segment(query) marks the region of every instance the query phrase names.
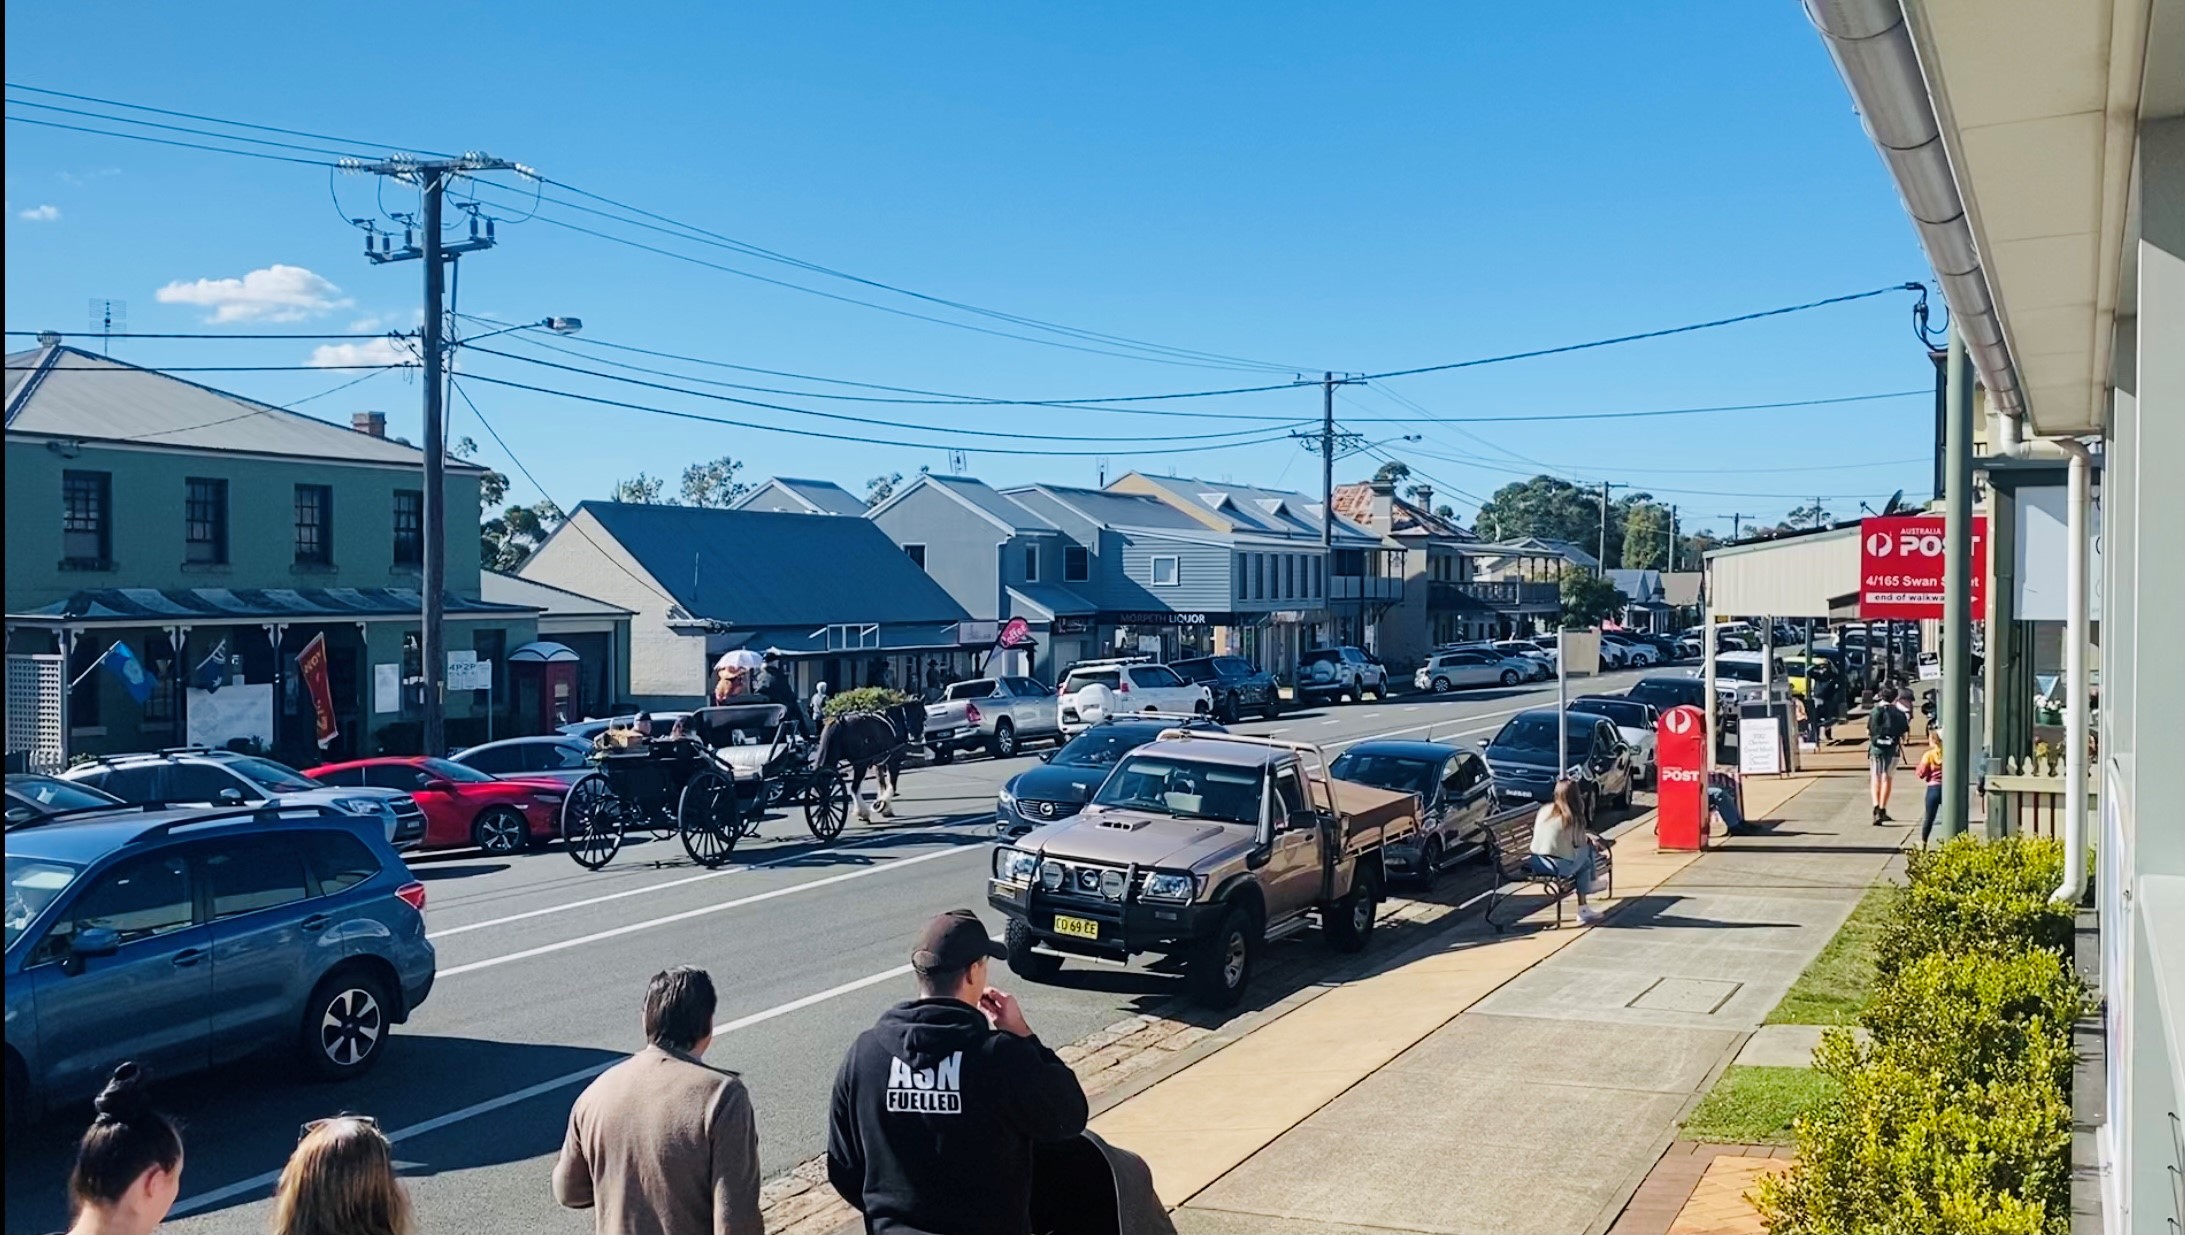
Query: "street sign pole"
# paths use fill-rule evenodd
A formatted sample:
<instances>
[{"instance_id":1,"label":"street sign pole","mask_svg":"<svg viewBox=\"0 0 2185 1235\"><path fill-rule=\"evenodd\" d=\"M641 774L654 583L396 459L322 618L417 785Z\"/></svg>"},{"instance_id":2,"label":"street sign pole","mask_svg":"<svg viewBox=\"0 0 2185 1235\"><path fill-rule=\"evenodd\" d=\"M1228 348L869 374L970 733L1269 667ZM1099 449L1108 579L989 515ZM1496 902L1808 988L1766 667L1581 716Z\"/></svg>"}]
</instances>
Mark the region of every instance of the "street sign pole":
<instances>
[{"instance_id":1,"label":"street sign pole","mask_svg":"<svg viewBox=\"0 0 2185 1235\"><path fill-rule=\"evenodd\" d=\"M1970 693L1969 649L1973 520L1971 501L1973 372L1961 332L1953 330L1949 341L1947 383L1945 539L1942 718L1944 734L1943 799L1937 823L1944 841L1963 833L1968 827L1971 756L1975 744L1969 739Z\"/></svg>"}]
</instances>

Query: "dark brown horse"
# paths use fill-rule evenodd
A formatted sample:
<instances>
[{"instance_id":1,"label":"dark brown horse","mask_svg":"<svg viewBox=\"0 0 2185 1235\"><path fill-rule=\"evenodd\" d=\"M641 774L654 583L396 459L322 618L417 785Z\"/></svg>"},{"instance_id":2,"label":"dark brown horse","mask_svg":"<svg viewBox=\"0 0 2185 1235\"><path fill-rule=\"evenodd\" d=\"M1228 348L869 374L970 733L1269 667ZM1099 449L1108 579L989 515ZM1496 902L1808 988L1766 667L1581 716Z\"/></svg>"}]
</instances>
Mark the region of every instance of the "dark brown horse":
<instances>
[{"instance_id":1,"label":"dark brown horse","mask_svg":"<svg viewBox=\"0 0 2185 1235\"><path fill-rule=\"evenodd\" d=\"M815 751L815 767L830 772L847 763L851 776L851 789L857 817L861 822L870 820L862 794L862 782L868 771L878 770L878 792L872 810L883 819L893 814L891 802L899 788L900 768L912 743L922 742L926 712L922 702L914 699L876 713L841 714L824 722Z\"/></svg>"}]
</instances>

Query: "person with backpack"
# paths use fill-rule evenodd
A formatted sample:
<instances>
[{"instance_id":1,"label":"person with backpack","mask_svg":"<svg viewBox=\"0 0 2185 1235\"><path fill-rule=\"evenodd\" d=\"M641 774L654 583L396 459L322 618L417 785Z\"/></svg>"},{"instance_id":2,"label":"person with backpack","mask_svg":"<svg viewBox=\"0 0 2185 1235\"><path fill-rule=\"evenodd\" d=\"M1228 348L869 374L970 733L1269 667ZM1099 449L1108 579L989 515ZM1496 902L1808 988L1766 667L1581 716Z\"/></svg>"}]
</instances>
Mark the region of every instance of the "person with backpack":
<instances>
[{"instance_id":1,"label":"person with backpack","mask_svg":"<svg viewBox=\"0 0 2185 1235\"><path fill-rule=\"evenodd\" d=\"M1901 691L1890 690L1870 708L1868 719L1870 775L1870 790L1873 807L1873 822L1877 827L1891 822L1887 810L1893 785L1893 774L1900 757L1903 741L1910 728L1908 712L1900 705Z\"/></svg>"}]
</instances>

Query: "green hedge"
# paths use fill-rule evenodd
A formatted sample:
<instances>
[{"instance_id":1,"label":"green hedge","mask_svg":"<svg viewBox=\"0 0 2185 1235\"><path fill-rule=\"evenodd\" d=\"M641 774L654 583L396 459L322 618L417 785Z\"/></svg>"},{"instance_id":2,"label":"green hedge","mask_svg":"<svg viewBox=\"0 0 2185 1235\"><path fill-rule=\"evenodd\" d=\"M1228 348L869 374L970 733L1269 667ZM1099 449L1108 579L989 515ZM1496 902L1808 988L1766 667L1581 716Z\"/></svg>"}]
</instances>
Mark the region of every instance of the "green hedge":
<instances>
[{"instance_id":1,"label":"green hedge","mask_svg":"<svg viewBox=\"0 0 2185 1235\"><path fill-rule=\"evenodd\" d=\"M2073 922L2070 908L2047 904L2061 874L2061 850L2051 841L1958 839L1930 854L1913 854L1907 887L1895 898L1881 936L1880 981L1860 1016L1873 1038L1863 1045L1842 1029L1827 1032L1814 1066L1841 1086L1840 1096L1796 1124L1798 1160L1791 1172L1761 1182L1756 1198L1772 1235L1823 1235L1869 1230L1916 1235L2062 1235L2069 1230L2071 1031L2092 1002L2066 960Z\"/></svg>"},{"instance_id":2,"label":"green hedge","mask_svg":"<svg viewBox=\"0 0 2185 1235\"><path fill-rule=\"evenodd\" d=\"M900 691L882 687L863 687L844 691L829 697L823 709L823 717L830 718L847 714L865 714L878 713L909 700L910 696Z\"/></svg>"}]
</instances>

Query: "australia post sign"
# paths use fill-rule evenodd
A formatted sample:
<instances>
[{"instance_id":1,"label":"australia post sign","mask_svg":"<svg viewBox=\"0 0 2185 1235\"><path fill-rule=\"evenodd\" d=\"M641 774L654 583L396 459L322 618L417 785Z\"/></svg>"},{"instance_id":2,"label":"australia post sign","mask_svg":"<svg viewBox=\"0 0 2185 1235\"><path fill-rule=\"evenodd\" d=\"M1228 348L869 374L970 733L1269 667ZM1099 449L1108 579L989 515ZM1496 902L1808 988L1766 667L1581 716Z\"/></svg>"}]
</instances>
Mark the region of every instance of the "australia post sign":
<instances>
[{"instance_id":1,"label":"australia post sign","mask_svg":"<svg viewBox=\"0 0 2185 1235\"><path fill-rule=\"evenodd\" d=\"M1940 619L1943 615L1945 562L1945 517L1938 515L1872 517L1862 520L1860 617L1871 619ZM1976 617L1984 611L1988 520L1983 516L1973 518L1970 560L1970 612Z\"/></svg>"}]
</instances>

